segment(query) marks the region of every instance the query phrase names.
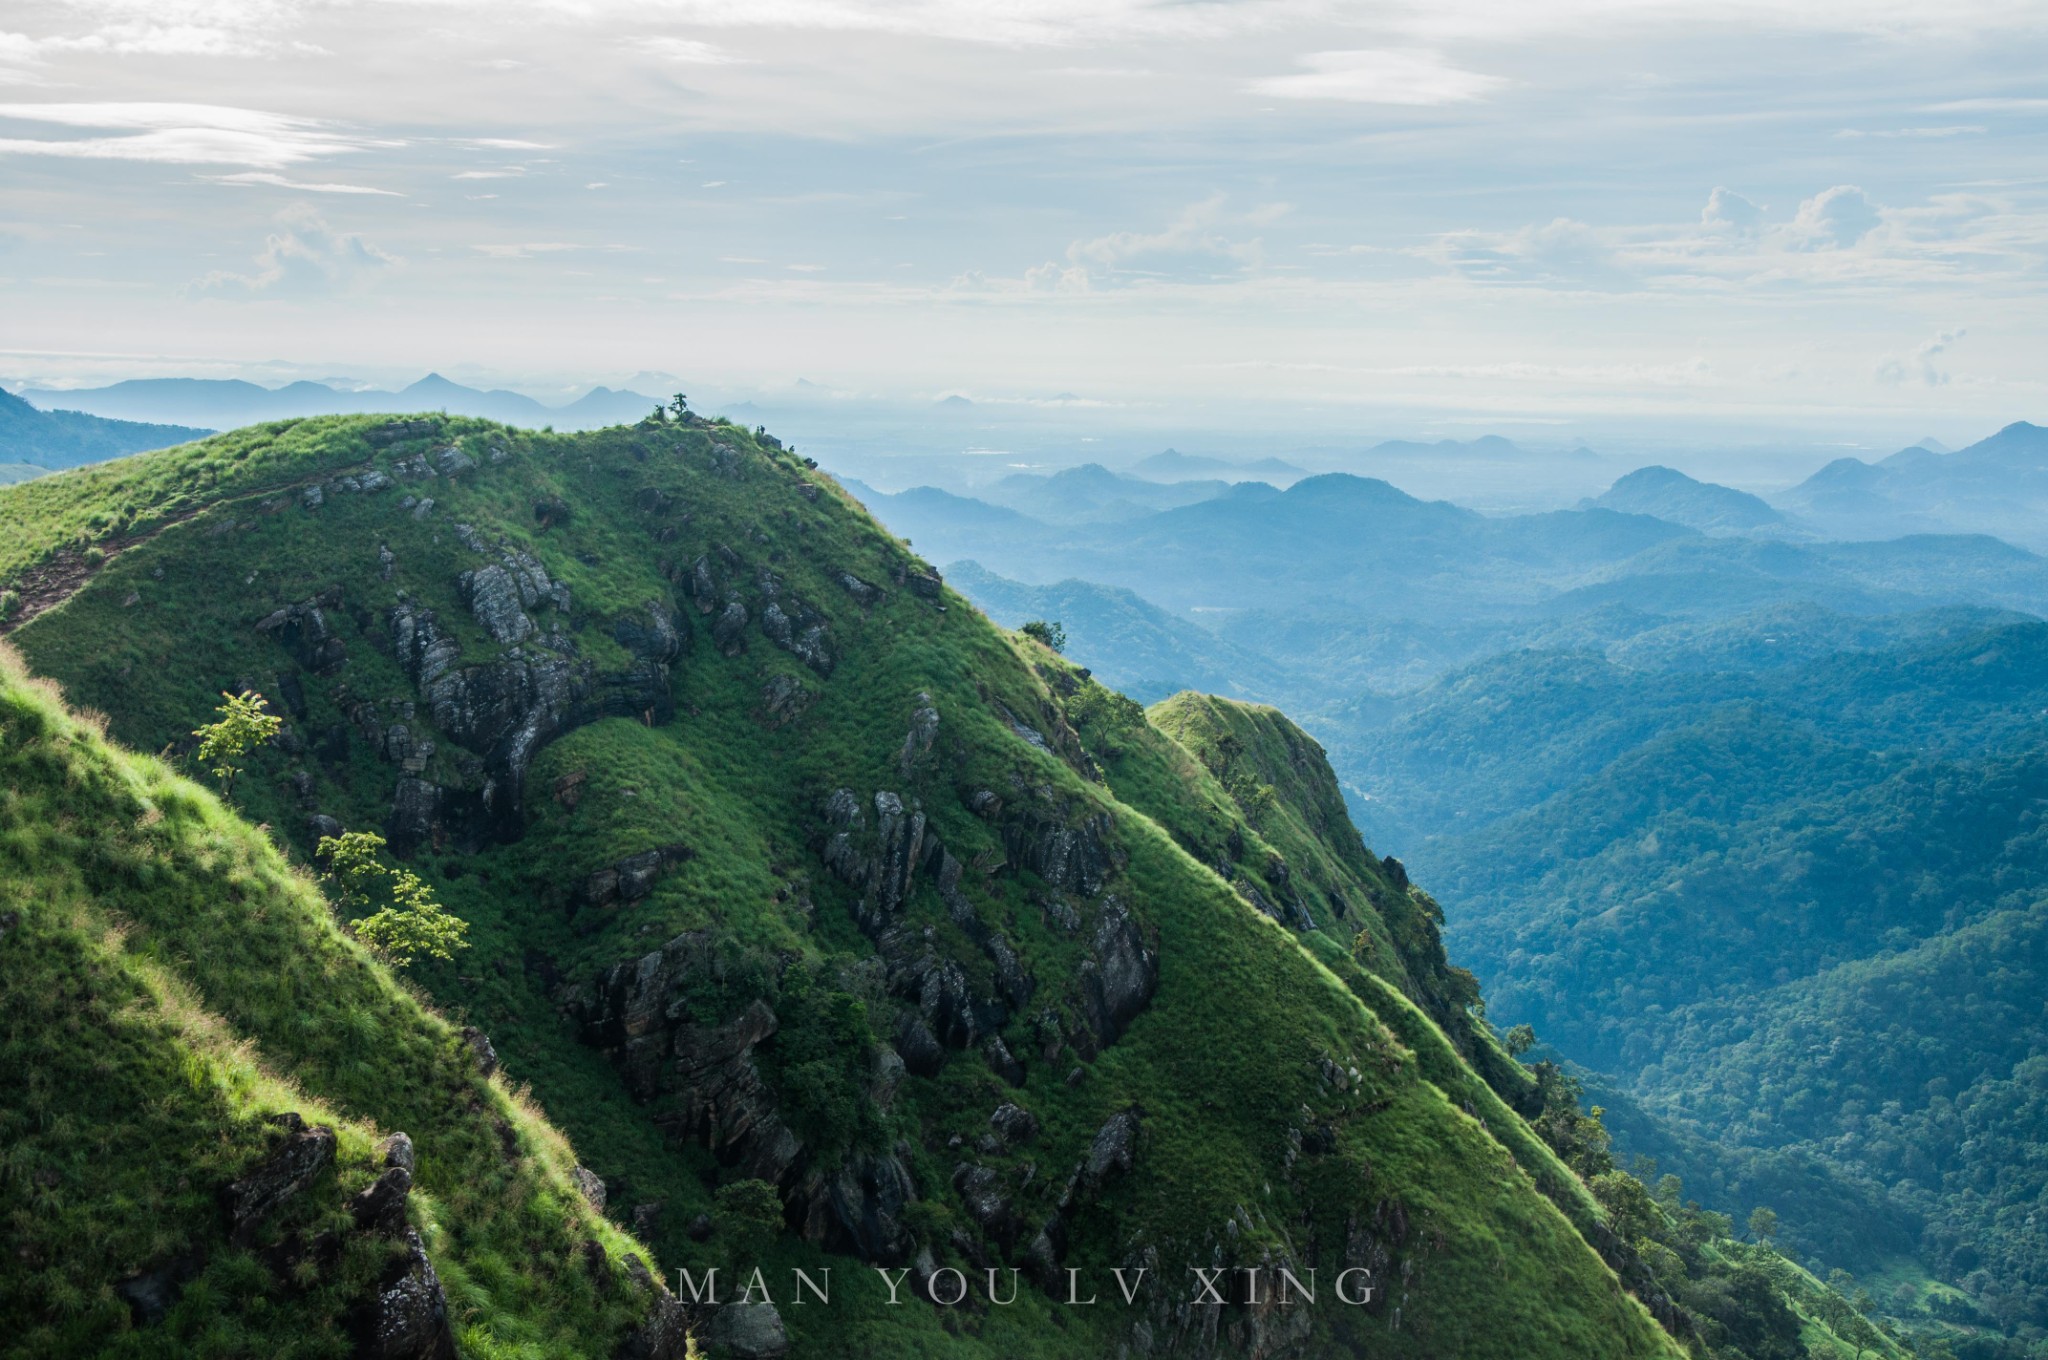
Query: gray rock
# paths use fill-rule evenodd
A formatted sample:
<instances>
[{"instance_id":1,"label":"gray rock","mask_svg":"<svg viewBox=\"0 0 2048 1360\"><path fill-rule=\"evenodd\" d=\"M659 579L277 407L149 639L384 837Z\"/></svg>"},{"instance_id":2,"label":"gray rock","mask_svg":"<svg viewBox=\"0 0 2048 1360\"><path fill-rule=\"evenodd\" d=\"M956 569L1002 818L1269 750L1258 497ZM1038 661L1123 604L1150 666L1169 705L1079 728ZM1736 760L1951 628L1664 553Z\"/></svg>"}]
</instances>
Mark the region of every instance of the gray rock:
<instances>
[{"instance_id":1,"label":"gray rock","mask_svg":"<svg viewBox=\"0 0 2048 1360\"><path fill-rule=\"evenodd\" d=\"M404 1229L406 1222L406 1203L412 1183L412 1173L403 1166L391 1166L370 1185L351 1198L348 1206L357 1230L393 1236Z\"/></svg>"},{"instance_id":2,"label":"gray rock","mask_svg":"<svg viewBox=\"0 0 2048 1360\"><path fill-rule=\"evenodd\" d=\"M499 1063L498 1057L488 1037L478 1028L472 1026L461 1029L461 1037L474 1056L481 1074L488 1077L498 1069Z\"/></svg>"},{"instance_id":3,"label":"gray rock","mask_svg":"<svg viewBox=\"0 0 2048 1360\"><path fill-rule=\"evenodd\" d=\"M324 503L325 496L323 489L318 485L307 486L302 492L300 499L303 507L308 510L319 509Z\"/></svg>"},{"instance_id":4,"label":"gray rock","mask_svg":"<svg viewBox=\"0 0 2048 1360\"><path fill-rule=\"evenodd\" d=\"M1026 1144L1035 1139L1040 1130L1040 1123L1033 1114L1012 1102L1005 1102L992 1113L989 1123L1004 1143L1013 1146Z\"/></svg>"},{"instance_id":5,"label":"gray rock","mask_svg":"<svg viewBox=\"0 0 2048 1360\"><path fill-rule=\"evenodd\" d=\"M907 780L916 766L931 750L939 730L940 716L927 693L919 693L920 705L913 714L899 757L899 772Z\"/></svg>"},{"instance_id":6,"label":"gray rock","mask_svg":"<svg viewBox=\"0 0 2048 1360\"><path fill-rule=\"evenodd\" d=\"M729 657L738 656L746 650L744 632L749 616L745 605L737 600L731 600L712 624L712 636L722 653Z\"/></svg>"},{"instance_id":7,"label":"gray rock","mask_svg":"<svg viewBox=\"0 0 2048 1360\"><path fill-rule=\"evenodd\" d=\"M338 820L330 816L316 813L308 817L307 824L309 833L315 845L323 838L339 838L343 833L343 826Z\"/></svg>"},{"instance_id":8,"label":"gray rock","mask_svg":"<svg viewBox=\"0 0 2048 1360\"><path fill-rule=\"evenodd\" d=\"M984 1041L983 1052L990 1069L1014 1087L1024 1086L1026 1075L1023 1066L1014 1056L1000 1035L991 1035Z\"/></svg>"},{"instance_id":9,"label":"gray rock","mask_svg":"<svg viewBox=\"0 0 2048 1360\"><path fill-rule=\"evenodd\" d=\"M448 445L436 451L433 456L436 465L442 474L451 477L474 468L478 465L458 445Z\"/></svg>"},{"instance_id":10,"label":"gray rock","mask_svg":"<svg viewBox=\"0 0 2048 1360\"><path fill-rule=\"evenodd\" d=\"M387 1136L376 1145L376 1151L386 1167L402 1168L409 1173L417 1173L415 1146L407 1133L400 1131Z\"/></svg>"},{"instance_id":11,"label":"gray rock","mask_svg":"<svg viewBox=\"0 0 2048 1360\"><path fill-rule=\"evenodd\" d=\"M416 1231L406 1229L407 1253L386 1275L357 1321L357 1356L362 1360L457 1360L458 1353L448 1319L445 1293Z\"/></svg>"},{"instance_id":12,"label":"gray rock","mask_svg":"<svg viewBox=\"0 0 2048 1360\"><path fill-rule=\"evenodd\" d=\"M1129 1172L1134 1164L1140 1125L1139 1111L1132 1107L1113 1116L1097 1132L1079 1174L1078 1185L1085 1194L1096 1194L1110 1180Z\"/></svg>"},{"instance_id":13,"label":"gray rock","mask_svg":"<svg viewBox=\"0 0 2048 1360\"><path fill-rule=\"evenodd\" d=\"M364 431L363 440L373 447L384 447L411 439L425 437L439 431L439 422L428 419L394 420Z\"/></svg>"},{"instance_id":14,"label":"gray rock","mask_svg":"<svg viewBox=\"0 0 2048 1360\"><path fill-rule=\"evenodd\" d=\"M726 1355L738 1360L775 1360L790 1353L790 1341L779 1313L772 1304L764 1303L726 1304L715 1313L707 1330L707 1336L715 1356Z\"/></svg>"},{"instance_id":15,"label":"gray rock","mask_svg":"<svg viewBox=\"0 0 2048 1360\"><path fill-rule=\"evenodd\" d=\"M687 584L689 593L694 599L699 615L709 615L719 607L719 601L722 593L708 555L700 555L693 564Z\"/></svg>"},{"instance_id":16,"label":"gray rock","mask_svg":"<svg viewBox=\"0 0 2048 1360\"><path fill-rule=\"evenodd\" d=\"M326 1125L304 1127L295 1113L286 1124L292 1130L282 1146L261 1164L223 1189L222 1201L230 1223L230 1238L238 1245L248 1245L267 1216L309 1186L333 1161L337 1142L334 1130Z\"/></svg>"},{"instance_id":17,"label":"gray rock","mask_svg":"<svg viewBox=\"0 0 2048 1360\"><path fill-rule=\"evenodd\" d=\"M519 584L504 566L494 565L463 573L459 580L459 588L472 613L494 640L502 644L517 644L537 631L531 619L522 610Z\"/></svg>"},{"instance_id":18,"label":"gray rock","mask_svg":"<svg viewBox=\"0 0 2048 1360\"><path fill-rule=\"evenodd\" d=\"M880 588L865 581L849 572L841 572L837 578L839 584L859 603L865 607L871 607L879 602L885 594Z\"/></svg>"},{"instance_id":19,"label":"gray rock","mask_svg":"<svg viewBox=\"0 0 2048 1360\"><path fill-rule=\"evenodd\" d=\"M605 1208L607 1200L607 1191L603 1180L587 1169L579 1165L570 1170L570 1178L572 1182L592 1207L601 1213Z\"/></svg>"},{"instance_id":20,"label":"gray rock","mask_svg":"<svg viewBox=\"0 0 2048 1360\"><path fill-rule=\"evenodd\" d=\"M1083 1009L1095 1042L1104 1048L1115 1042L1133 1018L1145 1009L1156 990L1158 978L1158 954L1147 947L1141 932L1125 907L1113 897L1106 899L1092 940L1092 957L1082 963L1080 979Z\"/></svg>"},{"instance_id":21,"label":"gray rock","mask_svg":"<svg viewBox=\"0 0 2048 1360\"><path fill-rule=\"evenodd\" d=\"M358 476L355 480L358 489L363 492L372 493L388 489L394 485L393 479L382 471L373 469Z\"/></svg>"}]
</instances>

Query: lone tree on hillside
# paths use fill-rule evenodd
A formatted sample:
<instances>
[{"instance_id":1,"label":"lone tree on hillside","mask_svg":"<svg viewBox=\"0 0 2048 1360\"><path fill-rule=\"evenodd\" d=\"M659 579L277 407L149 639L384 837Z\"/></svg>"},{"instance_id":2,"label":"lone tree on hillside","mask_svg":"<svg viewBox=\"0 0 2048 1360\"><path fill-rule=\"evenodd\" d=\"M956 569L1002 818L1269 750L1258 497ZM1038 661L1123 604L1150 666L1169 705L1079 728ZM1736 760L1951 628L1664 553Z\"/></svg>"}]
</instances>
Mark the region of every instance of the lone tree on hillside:
<instances>
[{"instance_id":1,"label":"lone tree on hillside","mask_svg":"<svg viewBox=\"0 0 2048 1360\"><path fill-rule=\"evenodd\" d=\"M1025 635L1032 638L1056 653L1063 653L1067 640L1063 626L1060 622L1035 619L1024 623L1020 630Z\"/></svg>"},{"instance_id":2,"label":"lone tree on hillside","mask_svg":"<svg viewBox=\"0 0 2048 1360\"><path fill-rule=\"evenodd\" d=\"M669 408L675 420L680 422L689 414L686 395L680 392L673 394Z\"/></svg>"},{"instance_id":3,"label":"lone tree on hillside","mask_svg":"<svg viewBox=\"0 0 2048 1360\"><path fill-rule=\"evenodd\" d=\"M467 947L465 921L444 910L427 884L407 868L387 866L383 861L384 837L361 831L320 839L315 854L327 863L327 871L344 906L368 912L349 923L357 937L396 964L405 965L422 956L450 961L456 951Z\"/></svg>"},{"instance_id":4,"label":"lone tree on hillside","mask_svg":"<svg viewBox=\"0 0 2048 1360\"><path fill-rule=\"evenodd\" d=\"M1778 1225L1778 1217L1772 1209L1759 1205L1751 1211L1747 1221L1747 1226L1752 1237L1760 1243L1767 1243L1777 1235Z\"/></svg>"},{"instance_id":5,"label":"lone tree on hillside","mask_svg":"<svg viewBox=\"0 0 2048 1360\"><path fill-rule=\"evenodd\" d=\"M231 800L234 782L248 753L274 738L282 726L282 719L267 712L264 698L254 691L245 690L239 696L222 691L224 704L218 707L219 720L194 730L192 735L199 738L198 758L223 785L223 796Z\"/></svg>"},{"instance_id":6,"label":"lone tree on hillside","mask_svg":"<svg viewBox=\"0 0 2048 1360\"><path fill-rule=\"evenodd\" d=\"M1510 1056L1519 1057L1535 1046L1536 1036L1532 1026L1525 1023L1512 1026L1504 1035L1504 1045Z\"/></svg>"}]
</instances>

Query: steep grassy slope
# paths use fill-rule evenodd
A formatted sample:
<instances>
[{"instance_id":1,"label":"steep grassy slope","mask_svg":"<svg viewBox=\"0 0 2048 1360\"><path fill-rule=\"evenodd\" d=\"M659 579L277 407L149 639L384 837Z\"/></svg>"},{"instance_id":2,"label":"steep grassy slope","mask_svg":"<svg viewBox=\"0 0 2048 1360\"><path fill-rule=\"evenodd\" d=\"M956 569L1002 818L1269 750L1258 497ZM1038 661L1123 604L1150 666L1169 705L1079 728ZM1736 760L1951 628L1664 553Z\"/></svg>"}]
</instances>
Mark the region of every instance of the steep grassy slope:
<instances>
[{"instance_id":1,"label":"steep grassy slope","mask_svg":"<svg viewBox=\"0 0 2048 1360\"><path fill-rule=\"evenodd\" d=\"M468 1044L337 929L320 894L255 830L157 761L124 753L60 706L47 682L29 682L12 651L0 650L0 1174L0 1209L9 1250L0 1255L0 1352L8 1355L429 1356L450 1342L472 1357L606 1352L636 1333L653 1300L621 1264L637 1245L591 1210L567 1179L574 1160L563 1138L483 1070ZM410 1135L409 1176L395 1177L383 1136ZM260 1203L229 1188L268 1185ZM361 1343L382 1322L387 1344Z\"/></svg>"},{"instance_id":2,"label":"steep grassy slope","mask_svg":"<svg viewBox=\"0 0 2048 1360\"><path fill-rule=\"evenodd\" d=\"M291 720L236 793L303 854L322 828L381 828L472 928L469 955L415 971L438 1004L482 1027L670 1268L837 1267L833 1305L779 1309L799 1354L1096 1355L1130 1344L1259 1355L1654 1356L1677 1350L1588 1244L1605 1211L1459 1054L1497 1057L1436 945L1428 903L1356 843L1317 751L1256 786L989 623L839 492L771 439L696 420L575 436L526 435L476 421L329 419L261 429L0 493L0 582L17 592L15 640L29 660L143 749L174 748L227 688L262 690ZM1191 1265L1372 1271L1376 1304L1279 1307L1268 1288L1189 1307ZM926 1293L940 1270L1017 1267L1039 1282L1010 1306L894 1307L863 1263L906 1269ZM1112 1300L1111 1265L1151 1272L1133 1308L1059 1306L1070 1268ZM769 1324L728 1306L701 1318L712 1341L743 1352ZM770 1185L783 1221L765 1243L740 1209L750 1181ZM1256 768L1300 733L1249 709Z\"/></svg>"}]
</instances>

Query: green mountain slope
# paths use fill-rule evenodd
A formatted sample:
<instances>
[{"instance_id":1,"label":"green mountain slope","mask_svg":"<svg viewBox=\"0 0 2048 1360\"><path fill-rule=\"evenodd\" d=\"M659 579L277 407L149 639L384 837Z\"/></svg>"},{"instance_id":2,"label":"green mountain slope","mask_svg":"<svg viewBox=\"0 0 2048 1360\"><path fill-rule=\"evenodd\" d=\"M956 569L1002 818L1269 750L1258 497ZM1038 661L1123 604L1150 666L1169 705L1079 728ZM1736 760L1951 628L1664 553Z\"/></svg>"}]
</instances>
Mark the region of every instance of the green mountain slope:
<instances>
[{"instance_id":1,"label":"green mountain slope","mask_svg":"<svg viewBox=\"0 0 2048 1360\"><path fill-rule=\"evenodd\" d=\"M209 432L203 429L104 418L69 409L40 409L6 391L0 391L0 465L31 465L45 469L60 469L176 444L202 437ZM10 481L26 479L19 474L4 479Z\"/></svg>"},{"instance_id":2,"label":"green mountain slope","mask_svg":"<svg viewBox=\"0 0 2048 1360\"><path fill-rule=\"evenodd\" d=\"M2048 1129L2037 1094L2044 975L2040 923L2047 894L2048 625L1925 618L1878 632L1870 649L1828 651L1781 613L1770 618L1771 652L1748 671L1694 667L1680 651L1658 653L1669 667L1631 668L1594 655L1519 654L1461 673L1349 748L1384 801L1383 828L1445 898L1453 950L1484 978L1494 1015L1527 1023L1573 1058L1609 1075L1617 1133L1725 1209L1775 1208L1788 1249L1863 1273L1912 1260L1969 1294L1889 1292L1879 1301L1905 1318L1971 1320L2021 1332L2048 1317L2048 1241L2035 1214ZM1722 663L1751 653L1718 628L1697 643ZM1816 617L1817 637L1838 636L1838 621Z\"/></svg>"},{"instance_id":3,"label":"green mountain slope","mask_svg":"<svg viewBox=\"0 0 2048 1360\"><path fill-rule=\"evenodd\" d=\"M836 1268L832 1307L782 1305L774 1322L730 1305L695 1315L712 1343L740 1354L785 1328L798 1354L1097 1355L1126 1344L1253 1355L1654 1356L1678 1351L1594 1249L1606 1211L1466 1059L1477 1053L1515 1101L1534 1090L1466 1016L1424 900L1356 842L1313 744L1247 709L1258 751L1293 741L1297 773L1258 790L1066 667L982 619L827 481L771 440L695 420L574 436L525 435L478 421L334 419L278 425L0 492L0 570L21 652L138 748L174 748L228 688L269 694L290 725L237 786L239 801L300 853L333 827L380 829L471 928L469 954L412 971L437 1004L483 1030L669 1268ZM1376 1304L1279 1307L1266 1290L1187 1307L1192 1266L1373 1272ZM894 1307L866 1264L903 1269L927 1292L942 1269L1018 1268L1031 1283L1011 1306ZM1112 1265L1157 1280L1131 1307L1061 1307L1070 1268L1109 1290ZM780 1231L744 1206L765 1181Z\"/></svg>"},{"instance_id":4,"label":"green mountain slope","mask_svg":"<svg viewBox=\"0 0 2048 1360\"><path fill-rule=\"evenodd\" d=\"M0 649L0 1149L0 1207L9 1248L0 1258L0 1352L10 1356L118 1355L301 1356L506 1356L617 1348L638 1337L655 1301L639 1247L592 1209L569 1181L574 1159L564 1139L485 1066L468 1043L337 929L319 893L257 832L158 761L125 753L61 707L47 682L29 682L13 652ZM646 1353L680 1355L679 1316L668 1323L671 1344Z\"/></svg>"}]
</instances>

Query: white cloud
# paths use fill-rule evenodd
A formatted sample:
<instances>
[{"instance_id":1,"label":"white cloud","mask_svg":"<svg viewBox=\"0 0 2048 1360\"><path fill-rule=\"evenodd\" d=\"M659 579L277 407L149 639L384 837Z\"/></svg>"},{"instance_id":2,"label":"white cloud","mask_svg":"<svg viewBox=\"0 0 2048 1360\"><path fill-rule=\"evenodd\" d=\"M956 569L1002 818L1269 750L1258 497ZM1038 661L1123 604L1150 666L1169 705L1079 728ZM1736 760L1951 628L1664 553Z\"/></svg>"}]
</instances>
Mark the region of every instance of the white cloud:
<instances>
[{"instance_id":1,"label":"white cloud","mask_svg":"<svg viewBox=\"0 0 2048 1360\"><path fill-rule=\"evenodd\" d=\"M403 197L404 195L392 190L352 184L295 181L274 173L252 171L206 177L210 182L234 186L272 186L303 192L350 195L365 195Z\"/></svg>"},{"instance_id":2,"label":"white cloud","mask_svg":"<svg viewBox=\"0 0 2048 1360\"><path fill-rule=\"evenodd\" d=\"M1422 50L1354 50L1311 53L1297 59L1306 72L1255 79L1245 88L1265 97L1416 106L1440 105L1476 99L1507 82L1502 79L1452 66L1437 52Z\"/></svg>"},{"instance_id":3,"label":"white cloud","mask_svg":"<svg viewBox=\"0 0 2048 1360\"><path fill-rule=\"evenodd\" d=\"M1802 202L1794 219L1785 230L1788 239L1796 248L1817 249L1844 249L1855 245L1884 223L1880 207L1861 188L1850 185L1838 185Z\"/></svg>"},{"instance_id":4,"label":"white cloud","mask_svg":"<svg viewBox=\"0 0 2048 1360\"><path fill-rule=\"evenodd\" d=\"M266 238L265 248L255 259L255 270L245 274L216 270L191 285L192 293L227 298L318 295L346 288L368 275L399 262L357 234L335 230L308 205L295 204L277 215L280 230Z\"/></svg>"},{"instance_id":5,"label":"white cloud","mask_svg":"<svg viewBox=\"0 0 2048 1360\"><path fill-rule=\"evenodd\" d=\"M688 65L726 65L743 63L746 59L706 41L677 37L661 36L629 40L629 45L667 62Z\"/></svg>"},{"instance_id":6,"label":"white cloud","mask_svg":"<svg viewBox=\"0 0 2048 1360\"><path fill-rule=\"evenodd\" d=\"M1888 386L1902 386L1915 379L1927 387L1944 387L1951 381L1951 374L1937 366L1936 360L1967 334L1967 329L1958 328L1941 332L1921 344L1909 356L1887 359L1878 366L1875 376L1879 382Z\"/></svg>"},{"instance_id":7,"label":"white cloud","mask_svg":"<svg viewBox=\"0 0 2048 1360\"><path fill-rule=\"evenodd\" d=\"M1263 225L1273 221L1273 209L1263 209L1254 214L1232 216L1225 211L1225 197L1219 193L1186 208L1163 230L1152 232L1120 231L1070 244L1067 258L1077 266L1101 266L1112 270L1132 268L1139 260L1167 266L1176 261L1228 261L1240 266L1256 265L1262 253L1258 240L1234 240L1224 229L1234 225Z\"/></svg>"},{"instance_id":8,"label":"white cloud","mask_svg":"<svg viewBox=\"0 0 2048 1360\"><path fill-rule=\"evenodd\" d=\"M1702 225L1710 230L1740 232L1754 231L1763 220L1763 208L1747 198L1722 186L1716 186L1711 193L1701 218Z\"/></svg>"},{"instance_id":9,"label":"white cloud","mask_svg":"<svg viewBox=\"0 0 2048 1360\"><path fill-rule=\"evenodd\" d=\"M474 245L473 249L487 256L497 259L518 259L531 258L537 255L576 251L586 248L579 244L563 242L527 242L523 243L487 243Z\"/></svg>"},{"instance_id":10,"label":"white cloud","mask_svg":"<svg viewBox=\"0 0 2048 1360\"><path fill-rule=\"evenodd\" d=\"M1837 139L1851 140L1867 138L1882 139L1938 139L1986 133L1987 128L1981 125L1947 125L1875 130L1853 129L1842 129L1835 134Z\"/></svg>"},{"instance_id":11,"label":"white cloud","mask_svg":"<svg viewBox=\"0 0 2048 1360\"><path fill-rule=\"evenodd\" d=\"M370 139L336 130L333 124L320 120L226 106L174 103L0 103L0 119L132 134L51 140L0 137L0 153L193 164L233 164L272 171L319 157L404 144L398 141Z\"/></svg>"},{"instance_id":12,"label":"white cloud","mask_svg":"<svg viewBox=\"0 0 2048 1360\"><path fill-rule=\"evenodd\" d=\"M1624 266L1620 253L1590 224L1560 216L1545 224L1533 224L1509 233L1470 231L1448 233L1430 253L1462 274L1478 280L1505 283L1542 283L1572 287L1618 288L1635 282L1635 273Z\"/></svg>"}]
</instances>

